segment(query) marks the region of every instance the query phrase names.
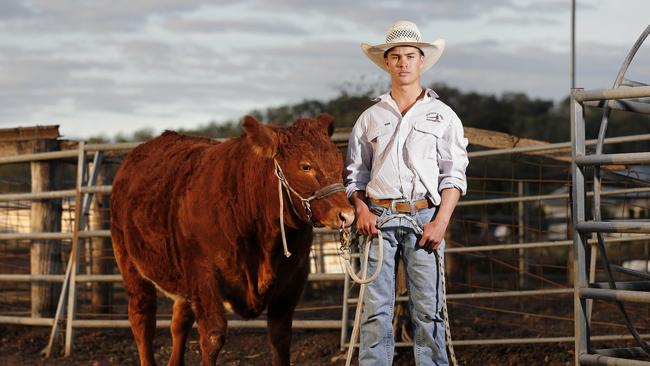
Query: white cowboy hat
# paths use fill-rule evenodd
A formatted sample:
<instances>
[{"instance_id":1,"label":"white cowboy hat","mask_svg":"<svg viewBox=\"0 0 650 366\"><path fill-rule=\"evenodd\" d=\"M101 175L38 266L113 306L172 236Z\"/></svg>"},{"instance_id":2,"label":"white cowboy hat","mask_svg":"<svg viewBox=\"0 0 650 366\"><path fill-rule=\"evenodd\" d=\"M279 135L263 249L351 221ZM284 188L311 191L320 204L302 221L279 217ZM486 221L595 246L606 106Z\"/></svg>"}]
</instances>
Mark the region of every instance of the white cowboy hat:
<instances>
[{"instance_id":1,"label":"white cowboy hat","mask_svg":"<svg viewBox=\"0 0 650 366\"><path fill-rule=\"evenodd\" d=\"M362 42L361 47L364 53L378 66L383 70L388 72L384 59L384 53L391 48L399 46L412 46L421 50L424 54L424 63L421 69L421 73L427 70L435 64L442 54L445 47L445 43L444 39L439 39L431 43L423 42L420 32L416 25L409 21L396 21L390 25L386 34L386 43L373 46Z\"/></svg>"}]
</instances>

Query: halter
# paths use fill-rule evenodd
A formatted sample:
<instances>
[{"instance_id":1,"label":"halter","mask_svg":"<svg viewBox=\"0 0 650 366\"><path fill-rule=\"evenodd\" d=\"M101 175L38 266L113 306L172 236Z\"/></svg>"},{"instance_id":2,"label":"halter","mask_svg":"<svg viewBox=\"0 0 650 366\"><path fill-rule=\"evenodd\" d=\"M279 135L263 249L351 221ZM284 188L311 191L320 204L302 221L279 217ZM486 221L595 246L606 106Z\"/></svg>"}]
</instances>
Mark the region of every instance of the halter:
<instances>
[{"instance_id":1,"label":"halter","mask_svg":"<svg viewBox=\"0 0 650 366\"><path fill-rule=\"evenodd\" d=\"M295 195L301 202L308 220L302 220L308 223L313 223L312 218L312 213L310 201L323 198L337 192L346 190L345 189L344 185L340 183L331 184L319 189L312 195L306 198L302 197L295 189L290 186L277 160L274 157L275 175L278 179L278 189L280 205L280 224L283 243L284 255L288 258L291 254L288 249L284 225L284 198L282 192L282 186L286 189L289 195L289 201L294 212L298 217L302 219L301 216L297 211L291 199L291 194Z\"/></svg>"}]
</instances>

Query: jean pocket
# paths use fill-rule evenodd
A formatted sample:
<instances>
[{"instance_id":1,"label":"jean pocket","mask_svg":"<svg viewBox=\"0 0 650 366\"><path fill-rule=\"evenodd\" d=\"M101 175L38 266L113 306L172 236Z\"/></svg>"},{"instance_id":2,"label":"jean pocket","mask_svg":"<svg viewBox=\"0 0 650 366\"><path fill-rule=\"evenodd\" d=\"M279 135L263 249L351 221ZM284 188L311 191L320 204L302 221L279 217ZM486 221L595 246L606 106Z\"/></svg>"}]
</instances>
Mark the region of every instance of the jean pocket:
<instances>
[{"instance_id":1,"label":"jean pocket","mask_svg":"<svg viewBox=\"0 0 650 366\"><path fill-rule=\"evenodd\" d=\"M378 206L371 204L369 207L370 211L380 219L384 217L386 214L388 210L389 209L379 206Z\"/></svg>"}]
</instances>

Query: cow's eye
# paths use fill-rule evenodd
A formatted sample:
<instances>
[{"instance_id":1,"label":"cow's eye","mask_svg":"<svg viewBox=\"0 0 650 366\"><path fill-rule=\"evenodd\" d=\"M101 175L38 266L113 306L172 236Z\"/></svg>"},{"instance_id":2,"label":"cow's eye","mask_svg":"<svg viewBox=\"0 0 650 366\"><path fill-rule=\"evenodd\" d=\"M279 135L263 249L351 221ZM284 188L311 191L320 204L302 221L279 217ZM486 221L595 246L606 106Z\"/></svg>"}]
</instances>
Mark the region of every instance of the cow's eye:
<instances>
[{"instance_id":1,"label":"cow's eye","mask_svg":"<svg viewBox=\"0 0 650 366\"><path fill-rule=\"evenodd\" d=\"M305 163L304 165L303 163L301 167L303 171L309 171L311 170L311 166L310 165Z\"/></svg>"}]
</instances>

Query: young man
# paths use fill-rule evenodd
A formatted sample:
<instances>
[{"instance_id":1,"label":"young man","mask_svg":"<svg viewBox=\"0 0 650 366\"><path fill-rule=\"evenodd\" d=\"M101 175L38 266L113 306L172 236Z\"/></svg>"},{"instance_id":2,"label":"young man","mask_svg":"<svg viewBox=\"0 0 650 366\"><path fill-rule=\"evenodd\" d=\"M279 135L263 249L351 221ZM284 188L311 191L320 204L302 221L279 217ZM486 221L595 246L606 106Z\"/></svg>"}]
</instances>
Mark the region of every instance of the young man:
<instances>
[{"instance_id":1,"label":"young man","mask_svg":"<svg viewBox=\"0 0 650 366\"><path fill-rule=\"evenodd\" d=\"M359 365L392 365L394 349L392 322L395 297L395 254L400 250L406 267L410 309L414 326L414 355L416 365L448 365L445 344L444 322L441 314L443 292L434 250L443 258L444 235L459 197L466 192L467 141L464 137L461 121L450 107L441 102L433 90L423 88L420 83L420 74L430 68L438 60L444 48L444 39L430 43L422 42L419 30L414 23L398 20L389 27L384 44L373 46L362 44L363 52L378 66L389 73L391 78L391 90L379 98L377 103L365 111L358 119L351 133L346 162L346 190L355 207L358 232L364 235L377 236L375 225L380 217L399 213L410 215L423 229L423 235L418 235L409 220L396 218L389 221L381 227L384 249L384 259L379 277L367 286L361 326ZM373 274L377 266L377 241L371 247L367 275Z\"/></svg>"}]
</instances>

